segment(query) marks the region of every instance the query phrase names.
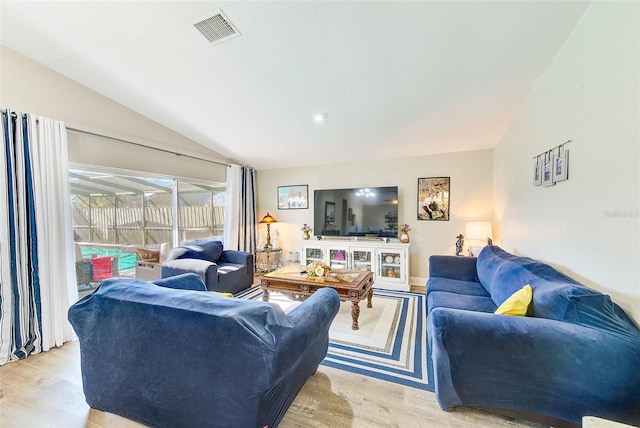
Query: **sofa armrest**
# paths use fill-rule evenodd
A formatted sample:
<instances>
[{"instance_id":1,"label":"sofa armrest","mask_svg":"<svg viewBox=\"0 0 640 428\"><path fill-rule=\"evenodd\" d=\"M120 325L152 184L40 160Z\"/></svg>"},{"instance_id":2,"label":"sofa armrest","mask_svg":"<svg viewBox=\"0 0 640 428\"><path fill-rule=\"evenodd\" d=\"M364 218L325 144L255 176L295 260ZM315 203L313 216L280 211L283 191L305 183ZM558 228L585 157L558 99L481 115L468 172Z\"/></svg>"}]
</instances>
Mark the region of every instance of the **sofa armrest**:
<instances>
[{"instance_id":1,"label":"sofa armrest","mask_svg":"<svg viewBox=\"0 0 640 428\"><path fill-rule=\"evenodd\" d=\"M224 250L218 262L223 263L230 263L239 264L247 266L247 272L252 275L254 271L254 258L253 254L246 252L242 251L230 250Z\"/></svg>"},{"instance_id":2,"label":"sofa armrest","mask_svg":"<svg viewBox=\"0 0 640 428\"><path fill-rule=\"evenodd\" d=\"M178 275L165 278L158 280L152 282L157 285L168 288L189 290L204 291L208 291L204 283L199 275L195 273L186 273Z\"/></svg>"},{"instance_id":3,"label":"sofa armrest","mask_svg":"<svg viewBox=\"0 0 640 428\"><path fill-rule=\"evenodd\" d=\"M478 282L478 278L477 274L476 265L477 257L450 256L446 255L433 255L429 257L429 277L440 277L466 281L473 281Z\"/></svg>"},{"instance_id":4,"label":"sofa armrest","mask_svg":"<svg viewBox=\"0 0 640 428\"><path fill-rule=\"evenodd\" d=\"M296 360L300 350L308 350L310 360L310 364L316 366L325 358L328 348L328 331L340 307L340 299L338 293L331 288L322 288L314 293L299 305L289 312L287 316L293 327L288 333L282 337L278 349L278 360L273 362L275 372L285 372L292 369L292 365Z\"/></svg>"},{"instance_id":5,"label":"sofa armrest","mask_svg":"<svg viewBox=\"0 0 640 428\"><path fill-rule=\"evenodd\" d=\"M560 321L530 317L517 317L436 307L428 316L428 334L432 352L437 401L444 410L459 405L469 405L498 407L542 414L579 424L581 416L587 414L616 419L623 415L640 420L640 352L637 334L634 338L617 336L608 332Z\"/></svg>"},{"instance_id":6,"label":"sofa armrest","mask_svg":"<svg viewBox=\"0 0 640 428\"><path fill-rule=\"evenodd\" d=\"M165 262L162 266L162 279L188 273L194 273L198 275L207 287L207 289L211 289L211 286L217 284L218 280L218 268L217 264L206 260L184 258L186 259L176 259Z\"/></svg>"}]
</instances>

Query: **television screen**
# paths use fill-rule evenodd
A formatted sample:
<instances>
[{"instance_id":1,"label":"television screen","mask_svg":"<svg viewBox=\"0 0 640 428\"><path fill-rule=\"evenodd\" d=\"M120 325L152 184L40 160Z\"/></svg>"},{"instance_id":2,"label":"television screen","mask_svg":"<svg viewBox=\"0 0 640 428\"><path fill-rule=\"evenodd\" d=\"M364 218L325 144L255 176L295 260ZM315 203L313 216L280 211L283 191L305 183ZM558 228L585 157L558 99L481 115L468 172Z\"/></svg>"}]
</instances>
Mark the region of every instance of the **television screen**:
<instances>
[{"instance_id":1,"label":"television screen","mask_svg":"<svg viewBox=\"0 0 640 428\"><path fill-rule=\"evenodd\" d=\"M387 187L314 190L314 232L315 236L366 237L375 237L398 238L398 187L394 186Z\"/></svg>"}]
</instances>

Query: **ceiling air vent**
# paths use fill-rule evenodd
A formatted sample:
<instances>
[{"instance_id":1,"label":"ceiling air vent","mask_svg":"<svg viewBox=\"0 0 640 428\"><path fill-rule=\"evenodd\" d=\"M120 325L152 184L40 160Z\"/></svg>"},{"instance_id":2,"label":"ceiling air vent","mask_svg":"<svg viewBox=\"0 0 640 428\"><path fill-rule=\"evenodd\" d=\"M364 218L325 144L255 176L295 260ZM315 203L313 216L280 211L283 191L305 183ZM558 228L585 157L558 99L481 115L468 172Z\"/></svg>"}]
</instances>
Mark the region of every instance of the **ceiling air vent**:
<instances>
[{"instance_id":1,"label":"ceiling air vent","mask_svg":"<svg viewBox=\"0 0 640 428\"><path fill-rule=\"evenodd\" d=\"M199 30L202 35L212 44L216 44L230 39L239 36L239 32L227 17L219 10L212 15L194 24L194 27Z\"/></svg>"}]
</instances>

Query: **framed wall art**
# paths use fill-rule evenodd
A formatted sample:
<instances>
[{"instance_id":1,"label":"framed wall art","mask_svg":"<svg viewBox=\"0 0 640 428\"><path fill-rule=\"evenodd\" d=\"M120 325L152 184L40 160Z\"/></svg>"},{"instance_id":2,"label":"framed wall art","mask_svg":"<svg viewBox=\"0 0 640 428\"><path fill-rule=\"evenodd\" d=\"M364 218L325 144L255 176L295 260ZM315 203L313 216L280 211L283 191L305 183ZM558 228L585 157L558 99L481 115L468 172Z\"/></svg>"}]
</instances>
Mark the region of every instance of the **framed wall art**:
<instances>
[{"instance_id":1,"label":"framed wall art","mask_svg":"<svg viewBox=\"0 0 640 428\"><path fill-rule=\"evenodd\" d=\"M278 206L278 210L299 209L309 209L308 198L308 185L294 185L292 186L279 186L277 190Z\"/></svg>"},{"instance_id":2,"label":"framed wall art","mask_svg":"<svg viewBox=\"0 0 640 428\"><path fill-rule=\"evenodd\" d=\"M533 185L536 186L540 186L542 183L542 159L540 155L539 155L534 158L533 159Z\"/></svg>"},{"instance_id":3,"label":"framed wall art","mask_svg":"<svg viewBox=\"0 0 640 428\"><path fill-rule=\"evenodd\" d=\"M431 177L427 178L418 178L418 183L417 220L434 221L449 221L450 213L449 205L450 199L450 177Z\"/></svg>"},{"instance_id":4,"label":"framed wall art","mask_svg":"<svg viewBox=\"0 0 640 428\"><path fill-rule=\"evenodd\" d=\"M543 154L542 173L542 186L551 186L554 184L553 177L553 157L552 152L547 152Z\"/></svg>"},{"instance_id":5,"label":"framed wall art","mask_svg":"<svg viewBox=\"0 0 640 428\"><path fill-rule=\"evenodd\" d=\"M569 179L568 178L568 161L569 151L562 147L558 147L557 151L554 151L553 160L553 181L557 182Z\"/></svg>"},{"instance_id":6,"label":"framed wall art","mask_svg":"<svg viewBox=\"0 0 640 428\"><path fill-rule=\"evenodd\" d=\"M569 157L569 150L564 147L573 141L569 139L565 142L545 152L533 157L533 178L532 182L534 186L553 186L554 184L568 179Z\"/></svg>"}]
</instances>

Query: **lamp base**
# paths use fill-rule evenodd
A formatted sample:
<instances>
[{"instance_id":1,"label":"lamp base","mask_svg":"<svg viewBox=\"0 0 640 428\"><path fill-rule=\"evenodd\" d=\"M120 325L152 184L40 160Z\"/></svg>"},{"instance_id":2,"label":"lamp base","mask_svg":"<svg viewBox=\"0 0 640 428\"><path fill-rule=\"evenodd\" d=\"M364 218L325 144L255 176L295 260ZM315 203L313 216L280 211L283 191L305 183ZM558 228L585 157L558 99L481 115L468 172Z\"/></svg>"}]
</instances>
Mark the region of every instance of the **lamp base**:
<instances>
[{"instance_id":1,"label":"lamp base","mask_svg":"<svg viewBox=\"0 0 640 428\"><path fill-rule=\"evenodd\" d=\"M480 253L481 251L484 247L484 245L471 245L473 246L469 246L468 250L470 258L471 257L477 257Z\"/></svg>"}]
</instances>

